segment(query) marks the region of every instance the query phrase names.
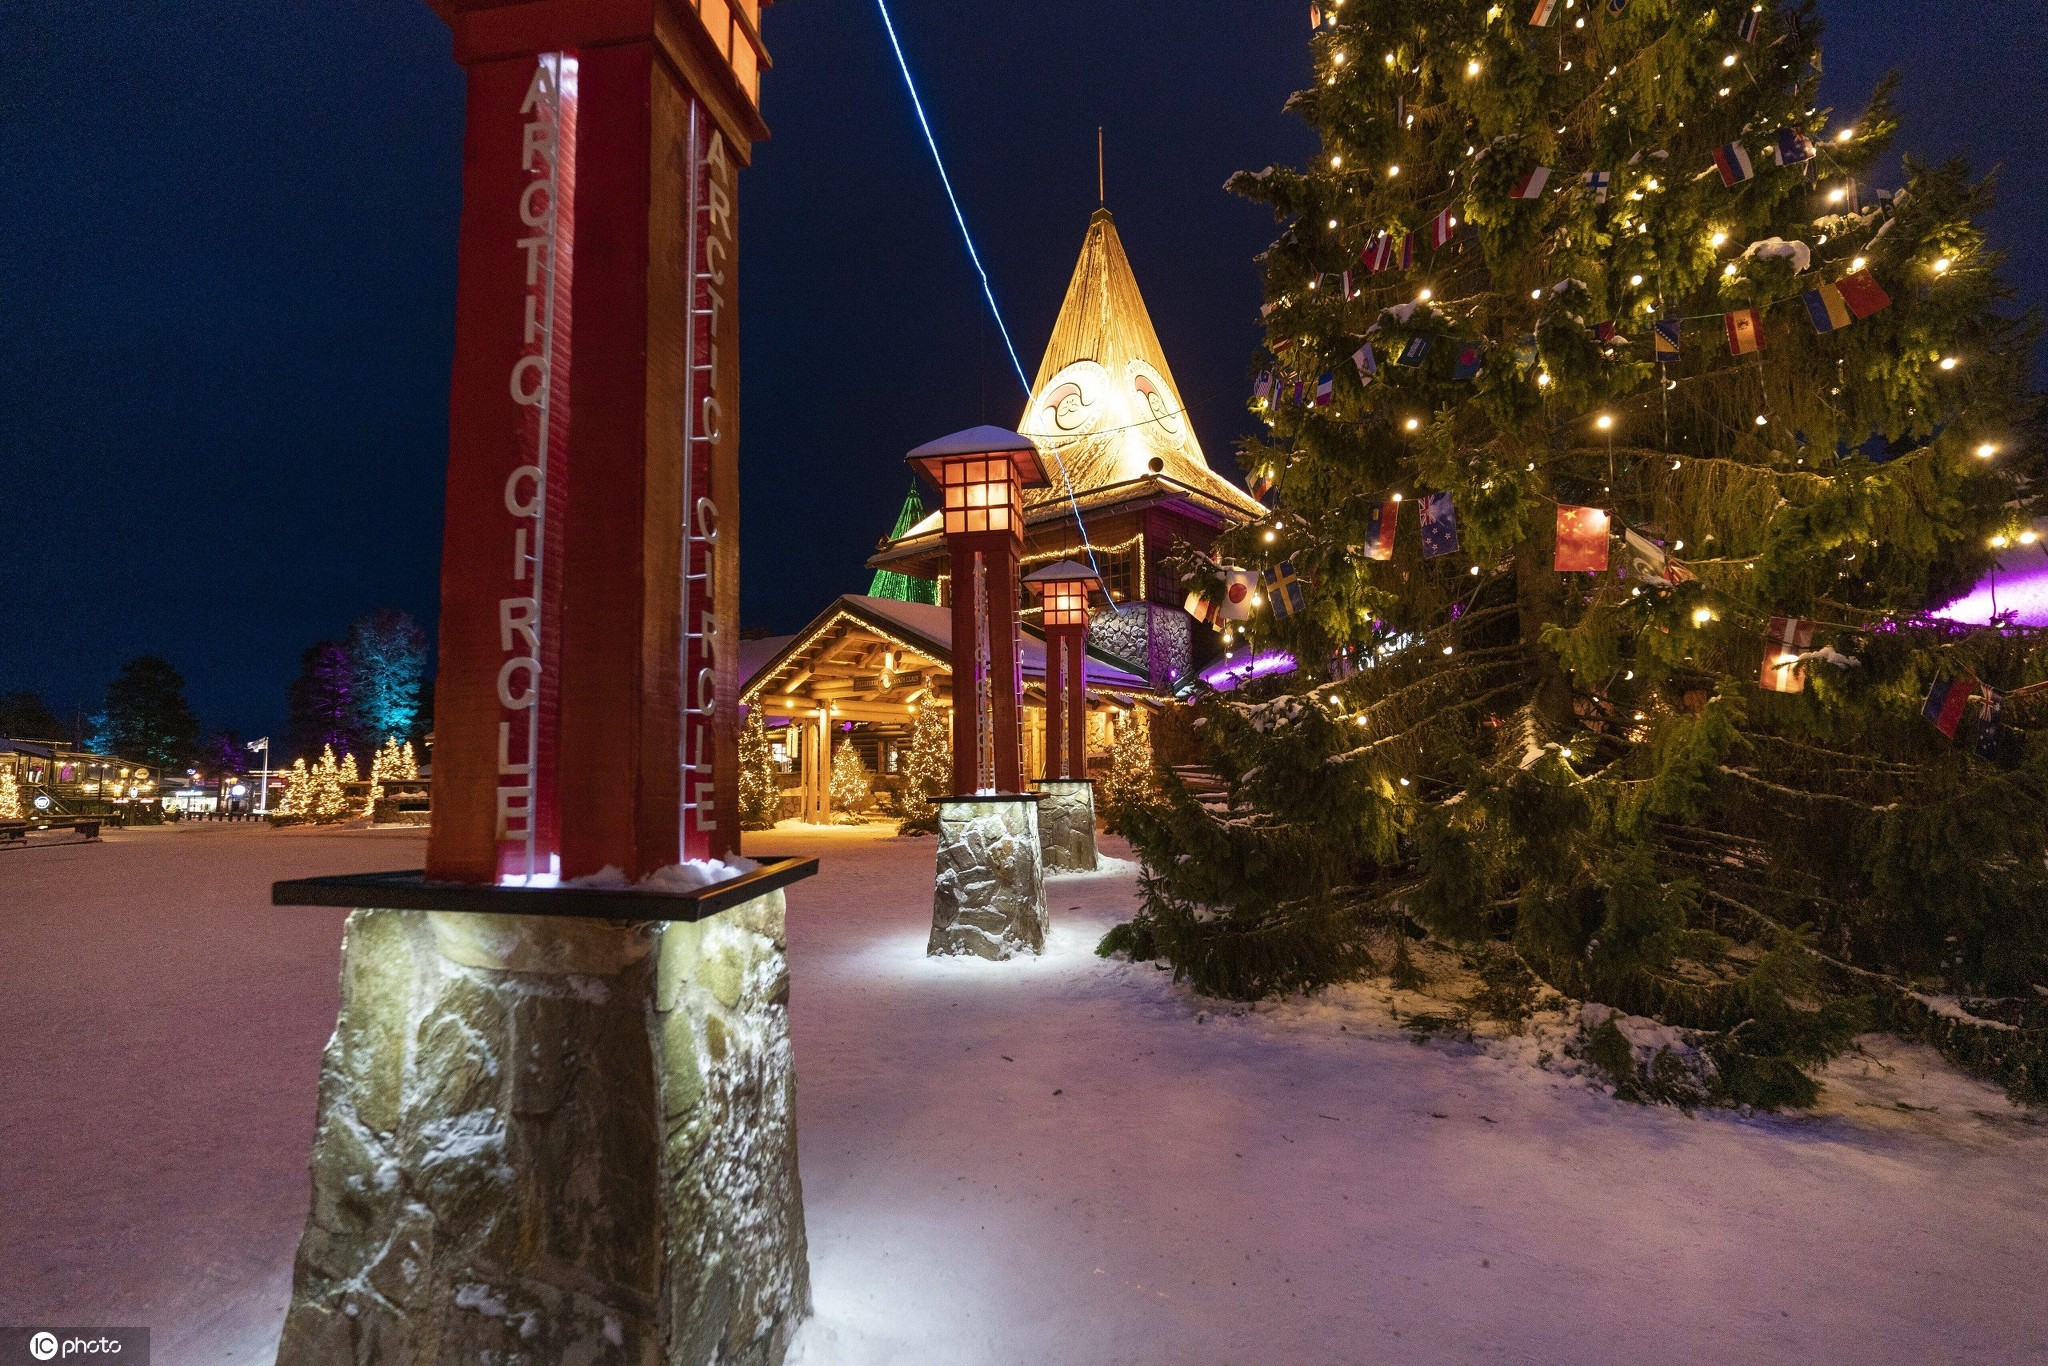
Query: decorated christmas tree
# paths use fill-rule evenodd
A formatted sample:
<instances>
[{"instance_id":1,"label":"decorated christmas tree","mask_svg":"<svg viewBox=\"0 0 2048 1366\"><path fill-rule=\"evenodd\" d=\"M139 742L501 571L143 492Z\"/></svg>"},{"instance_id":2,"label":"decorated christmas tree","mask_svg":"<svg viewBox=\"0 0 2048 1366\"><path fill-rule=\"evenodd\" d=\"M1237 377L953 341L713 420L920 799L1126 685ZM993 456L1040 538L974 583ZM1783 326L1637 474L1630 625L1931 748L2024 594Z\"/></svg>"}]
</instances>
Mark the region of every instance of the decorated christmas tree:
<instances>
[{"instance_id":1,"label":"decorated christmas tree","mask_svg":"<svg viewBox=\"0 0 2048 1366\"><path fill-rule=\"evenodd\" d=\"M314 802L314 788L312 772L303 758L296 758L286 776L286 785L284 794L271 810L271 819L276 823L304 822L310 818Z\"/></svg>"},{"instance_id":2,"label":"decorated christmas tree","mask_svg":"<svg viewBox=\"0 0 2048 1366\"><path fill-rule=\"evenodd\" d=\"M1314 83L1290 102L1321 139L1310 165L1239 174L1230 188L1276 210L1254 405L1271 428L1243 457L1276 512L1186 564L1197 592L1227 617L1220 583L1239 565L1263 574L1263 604L1235 628L1300 660L1295 673L1201 703L1205 778L1126 818L1151 873L1138 936L1204 990L1248 998L1365 972L1425 931L1574 997L1703 1031L1722 1097L1773 1105L1811 1101L1807 1068L1873 1022L1921 1032L2035 1098L2048 1097L2040 982L2048 981L2048 750L2038 730L2048 658L2040 632L1958 625L1933 613L1990 572L2002 547L2031 541L2037 452L2022 447L2032 320L2012 321L1980 226L1988 192L1961 164L1906 166L1892 193L1875 179L1898 129L1885 89L1848 114L1818 106L1819 31L1813 7L1716 0L1519 1L1512 10L1455 0L1349 0L1326 9L1312 40Z\"/></svg>"},{"instance_id":3,"label":"decorated christmas tree","mask_svg":"<svg viewBox=\"0 0 2048 1366\"><path fill-rule=\"evenodd\" d=\"M870 585L869 596L929 604L937 603L937 585L934 580L914 577L892 570L875 571ZM926 514L915 480L913 480L891 531L885 541L900 538L925 518Z\"/></svg>"},{"instance_id":4,"label":"decorated christmas tree","mask_svg":"<svg viewBox=\"0 0 2048 1366\"><path fill-rule=\"evenodd\" d=\"M834 753L830 779L830 792L833 810L843 816L853 816L867 805L872 795L872 780L870 772L853 744L849 741L841 744Z\"/></svg>"},{"instance_id":5,"label":"decorated christmas tree","mask_svg":"<svg viewBox=\"0 0 2048 1366\"><path fill-rule=\"evenodd\" d=\"M1149 714L1143 708L1135 708L1118 723L1112 748L1110 769L1098 790L1098 806L1106 827L1113 832L1124 833L1127 812L1157 799L1158 783L1154 773Z\"/></svg>"},{"instance_id":6,"label":"decorated christmas tree","mask_svg":"<svg viewBox=\"0 0 2048 1366\"><path fill-rule=\"evenodd\" d=\"M346 770L334 755L333 747L324 745L321 758L310 768L308 798L303 814L304 818L315 823L331 823L345 820L350 813L347 795L344 788L345 772L352 778L354 771L353 755L348 757Z\"/></svg>"},{"instance_id":7,"label":"decorated christmas tree","mask_svg":"<svg viewBox=\"0 0 2048 1366\"><path fill-rule=\"evenodd\" d=\"M920 707L914 720L910 749L904 761L903 783L897 794L902 816L898 834L937 833L938 809L934 799L948 795L952 780L951 713L938 706Z\"/></svg>"},{"instance_id":8,"label":"decorated christmas tree","mask_svg":"<svg viewBox=\"0 0 2048 1366\"><path fill-rule=\"evenodd\" d=\"M781 791L774 766L772 750L763 715L758 707L750 707L740 734L738 750L740 815L743 829L765 830L773 827L780 814Z\"/></svg>"},{"instance_id":9,"label":"decorated christmas tree","mask_svg":"<svg viewBox=\"0 0 2048 1366\"><path fill-rule=\"evenodd\" d=\"M23 818L23 811L17 779L12 769L0 770L0 820L18 820Z\"/></svg>"}]
</instances>

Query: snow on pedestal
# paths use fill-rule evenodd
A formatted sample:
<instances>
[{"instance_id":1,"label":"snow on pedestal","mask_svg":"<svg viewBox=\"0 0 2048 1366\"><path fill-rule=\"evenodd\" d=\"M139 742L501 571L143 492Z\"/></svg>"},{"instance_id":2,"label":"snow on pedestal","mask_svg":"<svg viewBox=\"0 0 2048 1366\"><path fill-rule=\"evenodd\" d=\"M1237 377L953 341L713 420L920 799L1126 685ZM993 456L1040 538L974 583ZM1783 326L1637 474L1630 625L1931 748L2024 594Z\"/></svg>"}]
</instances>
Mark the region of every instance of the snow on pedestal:
<instances>
[{"instance_id":1,"label":"snow on pedestal","mask_svg":"<svg viewBox=\"0 0 2048 1366\"><path fill-rule=\"evenodd\" d=\"M1043 799L1038 808L1038 830L1045 872L1094 871L1098 868L1092 780L1044 779L1036 785Z\"/></svg>"},{"instance_id":2,"label":"snow on pedestal","mask_svg":"<svg viewBox=\"0 0 2048 1366\"><path fill-rule=\"evenodd\" d=\"M779 1364L810 1299L795 1127L783 892L776 890L698 923L655 924L368 909L351 912L343 948L341 1016L324 1055L312 1166L313 1205L299 1250L280 1364L486 1361Z\"/></svg>"},{"instance_id":3,"label":"snow on pedestal","mask_svg":"<svg viewBox=\"0 0 2048 1366\"><path fill-rule=\"evenodd\" d=\"M971 954L990 959L1006 959L1024 950L1035 954L1042 950L1047 922L1038 821L1040 801L1036 796L993 796L938 798L939 821L932 931L927 956Z\"/></svg>"}]
</instances>

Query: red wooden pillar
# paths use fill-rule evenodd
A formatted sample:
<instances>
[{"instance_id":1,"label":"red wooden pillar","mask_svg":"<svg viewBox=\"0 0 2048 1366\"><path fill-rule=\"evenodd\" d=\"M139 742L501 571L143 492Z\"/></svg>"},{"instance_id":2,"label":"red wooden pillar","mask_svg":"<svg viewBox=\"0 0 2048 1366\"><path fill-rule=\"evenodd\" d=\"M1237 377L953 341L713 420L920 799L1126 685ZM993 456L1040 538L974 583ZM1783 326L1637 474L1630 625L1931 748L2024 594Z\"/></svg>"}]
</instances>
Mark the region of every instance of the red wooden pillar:
<instances>
[{"instance_id":1,"label":"red wooden pillar","mask_svg":"<svg viewBox=\"0 0 2048 1366\"><path fill-rule=\"evenodd\" d=\"M737 848L737 500L736 177L765 131L755 105L764 58L755 0L435 0L469 78L444 557L429 878L465 882L548 880L617 866L635 879L681 858L717 856Z\"/></svg>"},{"instance_id":2,"label":"red wooden pillar","mask_svg":"<svg viewBox=\"0 0 2048 1366\"><path fill-rule=\"evenodd\" d=\"M951 435L913 450L907 459L941 491L944 531L950 555L952 612L954 795L989 792L1021 794L1021 715L1022 687L1018 616L1018 574L1023 528L1022 488L1048 484L1034 444L1015 432L986 425Z\"/></svg>"},{"instance_id":3,"label":"red wooden pillar","mask_svg":"<svg viewBox=\"0 0 2048 1366\"><path fill-rule=\"evenodd\" d=\"M1086 690L1085 653L1089 622L1089 598L1101 581L1092 568L1071 561L1060 561L1035 571L1023 581L1041 597L1041 622L1047 642L1047 772L1047 779L1086 779Z\"/></svg>"}]
</instances>

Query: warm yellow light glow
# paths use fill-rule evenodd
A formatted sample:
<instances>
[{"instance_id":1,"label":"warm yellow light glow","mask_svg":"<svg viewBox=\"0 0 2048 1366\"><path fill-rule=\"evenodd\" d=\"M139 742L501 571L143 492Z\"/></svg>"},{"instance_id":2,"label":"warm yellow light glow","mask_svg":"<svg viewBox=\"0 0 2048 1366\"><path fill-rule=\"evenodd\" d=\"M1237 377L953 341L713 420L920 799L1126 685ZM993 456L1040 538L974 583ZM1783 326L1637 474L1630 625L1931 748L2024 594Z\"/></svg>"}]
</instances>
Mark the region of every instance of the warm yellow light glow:
<instances>
[{"instance_id":1,"label":"warm yellow light glow","mask_svg":"<svg viewBox=\"0 0 2048 1366\"><path fill-rule=\"evenodd\" d=\"M1731 278L1735 277L1738 273L1738 268L1736 264L1731 262L1724 269L1724 277Z\"/></svg>"},{"instance_id":2,"label":"warm yellow light glow","mask_svg":"<svg viewBox=\"0 0 2048 1366\"><path fill-rule=\"evenodd\" d=\"M1538 374L1537 380L1539 387L1548 387L1551 382L1551 378L1546 371Z\"/></svg>"},{"instance_id":3,"label":"warm yellow light glow","mask_svg":"<svg viewBox=\"0 0 2048 1366\"><path fill-rule=\"evenodd\" d=\"M1995 548L2004 548L2008 546L2009 542L2007 537L2003 534L1998 534L1993 536L1990 540L1990 545Z\"/></svg>"},{"instance_id":4,"label":"warm yellow light glow","mask_svg":"<svg viewBox=\"0 0 2048 1366\"><path fill-rule=\"evenodd\" d=\"M2026 545L2034 544L2038 539L2037 533L2031 530L2022 533L2018 538L2021 544Z\"/></svg>"},{"instance_id":5,"label":"warm yellow light glow","mask_svg":"<svg viewBox=\"0 0 2048 1366\"><path fill-rule=\"evenodd\" d=\"M1644 277L1639 273L1631 275L1630 280L1631 286L1640 287L1644 282Z\"/></svg>"},{"instance_id":6,"label":"warm yellow light glow","mask_svg":"<svg viewBox=\"0 0 2048 1366\"><path fill-rule=\"evenodd\" d=\"M1727 234L1725 231L1717 230L1711 235L1711 244L1717 248L1725 244L1727 240Z\"/></svg>"},{"instance_id":7,"label":"warm yellow light glow","mask_svg":"<svg viewBox=\"0 0 2048 1366\"><path fill-rule=\"evenodd\" d=\"M1267 543L1272 543L1276 538L1273 530L1268 530L1263 533L1263 540Z\"/></svg>"},{"instance_id":8,"label":"warm yellow light glow","mask_svg":"<svg viewBox=\"0 0 2048 1366\"><path fill-rule=\"evenodd\" d=\"M1939 363L1940 368L1945 371L1949 371L1955 369L1958 363L1957 357L1952 356L1946 356L1941 359Z\"/></svg>"},{"instance_id":9,"label":"warm yellow light glow","mask_svg":"<svg viewBox=\"0 0 2048 1366\"><path fill-rule=\"evenodd\" d=\"M1470 567L1469 573L1473 576L1479 576L1480 572L1480 567L1476 565Z\"/></svg>"},{"instance_id":10,"label":"warm yellow light glow","mask_svg":"<svg viewBox=\"0 0 2048 1366\"><path fill-rule=\"evenodd\" d=\"M1531 296L1532 300L1536 300L1540 301L1542 297L1542 289L1536 289L1532 291Z\"/></svg>"},{"instance_id":11,"label":"warm yellow light glow","mask_svg":"<svg viewBox=\"0 0 2048 1366\"><path fill-rule=\"evenodd\" d=\"M1612 415L1603 413L1596 418L1596 426L1602 430L1607 430L1612 428L1614 420Z\"/></svg>"},{"instance_id":12,"label":"warm yellow light glow","mask_svg":"<svg viewBox=\"0 0 2048 1366\"><path fill-rule=\"evenodd\" d=\"M1433 298L1433 291L1426 287L1421 289L1418 295L1419 302L1427 302Z\"/></svg>"},{"instance_id":13,"label":"warm yellow light glow","mask_svg":"<svg viewBox=\"0 0 2048 1366\"><path fill-rule=\"evenodd\" d=\"M1385 63L1390 66L1394 65L1396 61L1396 57L1394 53L1390 51L1385 54Z\"/></svg>"},{"instance_id":14,"label":"warm yellow light glow","mask_svg":"<svg viewBox=\"0 0 2048 1366\"><path fill-rule=\"evenodd\" d=\"M1406 420L1404 425L1406 430L1411 431L1416 431L1419 427L1419 419L1411 417Z\"/></svg>"},{"instance_id":15,"label":"warm yellow light glow","mask_svg":"<svg viewBox=\"0 0 2048 1366\"><path fill-rule=\"evenodd\" d=\"M1852 140L1855 135L1855 129L1852 127L1846 127L1838 131L1836 137L1836 141L1845 143Z\"/></svg>"},{"instance_id":16,"label":"warm yellow light glow","mask_svg":"<svg viewBox=\"0 0 2048 1366\"><path fill-rule=\"evenodd\" d=\"M1338 220L1334 218L1328 220L1328 228L1333 230L1338 227Z\"/></svg>"},{"instance_id":17,"label":"warm yellow light glow","mask_svg":"<svg viewBox=\"0 0 2048 1366\"><path fill-rule=\"evenodd\" d=\"M1399 176L1401 172L1401 167L1397 164L1389 166L1387 174L1390 178Z\"/></svg>"},{"instance_id":18,"label":"warm yellow light glow","mask_svg":"<svg viewBox=\"0 0 2048 1366\"><path fill-rule=\"evenodd\" d=\"M1843 188L1837 187L1828 194L1828 201L1834 204L1838 204L1844 201L1846 197L1846 192Z\"/></svg>"},{"instance_id":19,"label":"warm yellow light glow","mask_svg":"<svg viewBox=\"0 0 2048 1366\"><path fill-rule=\"evenodd\" d=\"M1480 62L1475 59L1468 61L1465 69L1467 78L1475 77L1480 74L1481 68Z\"/></svg>"},{"instance_id":20,"label":"warm yellow light glow","mask_svg":"<svg viewBox=\"0 0 2048 1366\"><path fill-rule=\"evenodd\" d=\"M1737 54L1731 52L1724 57L1723 62L1724 67L1734 67L1737 63L1738 59Z\"/></svg>"},{"instance_id":21,"label":"warm yellow light glow","mask_svg":"<svg viewBox=\"0 0 2048 1366\"><path fill-rule=\"evenodd\" d=\"M1341 51L1333 54L1333 64L1338 65L1342 65L1346 60L1346 54Z\"/></svg>"},{"instance_id":22,"label":"warm yellow light glow","mask_svg":"<svg viewBox=\"0 0 2048 1366\"><path fill-rule=\"evenodd\" d=\"M1867 263L1865 258L1861 256L1857 256L1852 260L1851 267L1852 271L1859 271L1865 268Z\"/></svg>"},{"instance_id":23,"label":"warm yellow light glow","mask_svg":"<svg viewBox=\"0 0 2048 1366\"><path fill-rule=\"evenodd\" d=\"M1330 158L1330 166L1334 169L1342 166L1342 158L1341 154L1333 154Z\"/></svg>"},{"instance_id":24,"label":"warm yellow light glow","mask_svg":"<svg viewBox=\"0 0 2048 1366\"><path fill-rule=\"evenodd\" d=\"M1993 443L1985 442L1977 446L1975 453L1978 458L1988 459L1996 454L1998 449Z\"/></svg>"},{"instance_id":25,"label":"warm yellow light glow","mask_svg":"<svg viewBox=\"0 0 2048 1366\"><path fill-rule=\"evenodd\" d=\"M1397 504L1403 501L1403 494L1399 492L1394 492L1391 496L1391 500Z\"/></svg>"},{"instance_id":26,"label":"warm yellow light glow","mask_svg":"<svg viewBox=\"0 0 2048 1366\"><path fill-rule=\"evenodd\" d=\"M1691 616L1692 623L1697 627L1703 627L1714 620L1714 615L1710 608L1702 607L1694 610Z\"/></svg>"},{"instance_id":27,"label":"warm yellow light glow","mask_svg":"<svg viewBox=\"0 0 2048 1366\"><path fill-rule=\"evenodd\" d=\"M1758 414L1755 419L1755 424L1760 427L1768 425L1768 419L1766 415L1762 414Z\"/></svg>"},{"instance_id":28,"label":"warm yellow light glow","mask_svg":"<svg viewBox=\"0 0 2048 1366\"><path fill-rule=\"evenodd\" d=\"M1935 273L1940 274L1945 273L1950 267L1952 263L1949 257L1941 257L1934 262L1932 267Z\"/></svg>"}]
</instances>

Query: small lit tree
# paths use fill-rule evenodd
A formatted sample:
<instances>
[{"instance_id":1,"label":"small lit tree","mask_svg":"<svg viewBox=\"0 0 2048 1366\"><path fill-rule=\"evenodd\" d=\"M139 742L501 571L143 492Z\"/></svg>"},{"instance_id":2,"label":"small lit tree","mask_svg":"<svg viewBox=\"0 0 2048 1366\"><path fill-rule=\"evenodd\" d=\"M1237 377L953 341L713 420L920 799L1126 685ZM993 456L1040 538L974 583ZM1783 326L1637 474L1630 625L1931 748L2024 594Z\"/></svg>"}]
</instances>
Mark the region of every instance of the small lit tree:
<instances>
[{"instance_id":1,"label":"small lit tree","mask_svg":"<svg viewBox=\"0 0 2048 1366\"><path fill-rule=\"evenodd\" d=\"M761 709L751 706L739 737L738 756L739 803L742 829L771 829L780 815L781 792L774 766L772 748Z\"/></svg>"},{"instance_id":2,"label":"small lit tree","mask_svg":"<svg viewBox=\"0 0 2048 1366\"><path fill-rule=\"evenodd\" d=\"M831 775L831 797L834 810L850 817L866 806L872 796L872 780L869 770L850 740L841 744L835 752Z\"/></svg>"},{"instance_id":3,"label":"small lit tree","mask_svg":"<svg viewBox=\"0 0 2048 1366\"><path fill-rule=\"evenodd\" d=\"M18 820L22 818L22 811L17 780L12 770L0 771L0 820Z\"/></svg>"},{"instance_id":4,"label":"small lit tree","mask_svg":"<svg viewBox=\"0 0 2048 1366\"><path fill-rule=\"evenodd\" d=\"M286 786L284 794L272 811L272 820L277 823L294 823L309 819L313 808L314 785L312 772L302 757L294 760L291 768L286 775Z\"/></svg>"},{"instance_id":5,"label":"small lit tree","mask_svg":"<svg viewBox=\"0 0 2048 1366\"><path fill-rule=\"evenodd\" d=\"M904 779L898 794L898 802L903 814L898 833L936 833L937 809L933 799L946 793L951 781L951 745L949 712L936 706L926 706L919 709L915 719L910 749L904 763Z\"/></svg>"},{"instance_id":6,"label":"small lit tree","mask_svg":"<svg viewBox=\"0 0 2048 1366\"><path fill-rule=\"evenodd\" d=\"M349 813L346 793L343 787L343 771L330 746L324 746L321 759L311 768L309 802L304 815L315 823L332 823L345 819ZM349 762L353 769L352 755Z\"/></svg>"},{"instance_id":7,"label":"small lit tree","mask_svg":"<svg viewBox=\"0 0 2048 1366\"><path fill-rule=\"evenodd\" d=\"M416 780L418 776L416 760L409 742L401 747L396 737L387 737L386 745L373 756L370 776L371 782L365 810L374 816L377 805L384 795L384 783Z\"/></svg>"},{"instance_id":8,"label":"small lit tree","mask_svg":"<svg viewBox=\"0 0 2048 1366\"><path fill-rule=\"evenodd\" d=\"M1159 788L1155 779L1149 715L1142 709L1134 709L1118 724L1112 750L1110 770L1098 791L1100 812L1109 831L1122 833L1122 819L1127 812L1156 801Z\"/></svg>"}]
</instances>

